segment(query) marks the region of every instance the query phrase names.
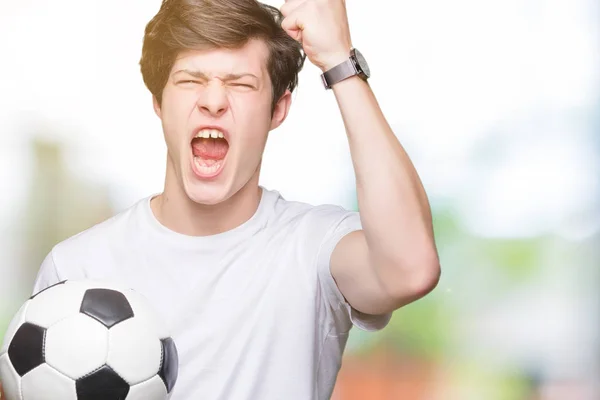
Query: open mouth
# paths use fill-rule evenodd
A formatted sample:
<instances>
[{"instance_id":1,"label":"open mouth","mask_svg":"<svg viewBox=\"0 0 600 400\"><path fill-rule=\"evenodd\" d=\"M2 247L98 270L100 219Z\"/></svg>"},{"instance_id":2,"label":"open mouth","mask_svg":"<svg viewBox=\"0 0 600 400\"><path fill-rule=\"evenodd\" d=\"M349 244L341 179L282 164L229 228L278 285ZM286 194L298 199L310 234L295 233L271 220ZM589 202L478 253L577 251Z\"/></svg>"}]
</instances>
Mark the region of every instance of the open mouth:
<instances>
[{"instance_id":1,"label":"open mouth","mask_svg":"<svg viewBox=\"0 0 600 400\"><path fill-rule=\"evenodd\" d=\"M194 158L193 162L198 174L204 177L209 177L214 176L220 172L229 149L229 144L225 138L223 133L215 129L203 129L196 134L191 143Z\"/></svg>"}]
</instances>

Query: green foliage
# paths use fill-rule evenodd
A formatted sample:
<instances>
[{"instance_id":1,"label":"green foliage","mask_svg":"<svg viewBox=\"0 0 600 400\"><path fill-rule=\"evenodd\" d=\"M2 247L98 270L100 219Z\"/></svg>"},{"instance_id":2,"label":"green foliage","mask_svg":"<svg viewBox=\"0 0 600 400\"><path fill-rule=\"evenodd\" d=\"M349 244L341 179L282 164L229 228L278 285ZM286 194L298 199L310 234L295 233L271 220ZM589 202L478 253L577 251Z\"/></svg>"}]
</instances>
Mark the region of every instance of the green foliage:
<instances>
[{"instance_id":1,"label":"green foliage","mask_svg":"<svg viewBox=\"0 0 600 400\"><path fill-rule=\"evenodd\" d=\"M527 400L532 399L532 384L530 379L527 374L512 369L500 368L496 368L484 365L479 362L471 362L462 360L453 360L452 364L447 370L449 380L452 382L458 393L454 393L460 398L479 398L489 400Z\"/></svg>"},{"instance_id":2,"label":"green foliage","mask_svg":"<svg viewBox=\"0 0 600 400\"><path fill-rule=\"evenodd\" d=\"M432 219L434 228L434 232L437 245L440 247L456 242L464 240L466 238L467 234L465 230L461 225L456 211L450 206L445 204L441 204L438 206L432 202Z\"/></svg>"},{"instance_id":3,"label":"green foliage","mask_svg":"<svg viewBox=\"0 0 600 400\"><path fill-rule=\"evenodd\" d=\"M492 260L497 267L510 279L521 282L528 278L534 278L542 262L541 257L546 247L543 239L517 239L487 240L478 240L476 244L473 248L475 256L480 259Z\"/></svg>"},{"instance_id":4,"label":"green foliage","mask_svg":"<svg viewBox=\"0 0 600 400\"><path fill-rule=\"evenodd\" d=\"M460 224L459 215L449 206L441 205L439 209L433 209L433 219L436 242L443 265L452 264L460 264L461 260L456 259L457 249L463 261L475 266L492 263L494 268L503 273L510 282L523 282L527 279L535 278L543 262L542 257L550 246L545 237L523 238L485 238L474 236ZM443 258L447 250L452 250L450 258Z\"/></svg>"},{"instance_id":5,"label":"green foliage","mask_svg":"<svg viewBox=\"0 0 600 400\"><path fill-rule=\"evenodd\" d=\"M386 340L393 348L401 353L417 355L429 359L435 359L441 357L450 340L452 324L450 310L445 309L437 293L433 292L427 296L396 311L386 331Z\"/></svg>"}]
</instances>

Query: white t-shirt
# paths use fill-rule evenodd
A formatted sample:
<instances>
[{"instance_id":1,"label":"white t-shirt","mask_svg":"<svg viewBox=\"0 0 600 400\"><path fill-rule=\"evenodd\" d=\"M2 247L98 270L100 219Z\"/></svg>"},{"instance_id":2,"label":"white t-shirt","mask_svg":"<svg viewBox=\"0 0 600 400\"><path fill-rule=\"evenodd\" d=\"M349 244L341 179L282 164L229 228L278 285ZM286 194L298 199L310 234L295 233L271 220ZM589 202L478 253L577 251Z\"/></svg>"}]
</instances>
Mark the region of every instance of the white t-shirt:
<instances>
[{"instance_id":1,"label":"white t-shirt","mask_svg":"<svg viewBox=\"0 0 600 400\"><path fill-rule=\"evenodd\" d=\"M150 207L151 196L143 199L117 215L56 245L43 262L34 287L34 293L54 283L67 279L90 279L107 280L126 285L147 297L167 324L178 349L180 365L178 379L170 400L208 399L263 400L315 400L330 399L352 325L368 331L383 329L390 320L391 314L376 316L363 314L351 308L342 295L330 273L329 262L333 248L344 235L361 228L359 214L333 205L316 206L285 200L278 192L263 188L260 204L252 218L235 229L211 236L195 237L179 234L159 224Z\"/></svg>"}]
</instances>

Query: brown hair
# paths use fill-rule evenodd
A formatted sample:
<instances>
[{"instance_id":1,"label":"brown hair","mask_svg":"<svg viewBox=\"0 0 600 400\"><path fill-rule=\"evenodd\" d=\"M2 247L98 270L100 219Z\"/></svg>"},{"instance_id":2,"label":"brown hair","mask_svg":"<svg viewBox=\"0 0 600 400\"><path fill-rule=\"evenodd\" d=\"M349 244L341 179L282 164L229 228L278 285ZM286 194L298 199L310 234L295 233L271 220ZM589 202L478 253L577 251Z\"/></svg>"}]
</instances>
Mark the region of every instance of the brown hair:
<instances>
[{"instance_id":1,"label":"brown hair","mask_svg":"<svg viewBox=\"0 0 600 400\"><path fill-rule=\"evenodd\" d=\"M244 46L251 38L263 39L270 51L266 66L272 83L272 110L287 88L292 92L298 84L298 74L302 68L306 57L300 44L289 36L281 27L282 15L277 8L252 0L163 0L160 10L146 26L140 63L143 82L161 105L162 99L162 92L176 58L180 52L187 50L204 50L218 48L238 49Z\"/></svg>"}]
</instances>

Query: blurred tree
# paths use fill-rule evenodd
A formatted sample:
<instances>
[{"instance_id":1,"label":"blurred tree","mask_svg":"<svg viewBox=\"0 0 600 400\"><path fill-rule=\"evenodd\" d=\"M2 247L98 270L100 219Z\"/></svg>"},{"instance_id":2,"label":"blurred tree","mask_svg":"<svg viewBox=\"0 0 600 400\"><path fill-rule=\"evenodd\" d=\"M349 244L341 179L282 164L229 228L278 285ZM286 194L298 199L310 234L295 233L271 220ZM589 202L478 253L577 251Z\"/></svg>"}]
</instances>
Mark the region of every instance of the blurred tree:
<instances>
[{"instance_id":1,"label":"blurred tree","mask_svg":"<svg viewBox=\"0 0 600 400\"><path fill-rule=\"evenodd\" d=\"M22 251L23 269L26 275L26 280L32 282L42 261L54 245L110 217L113 213L109 198L107 188L95 182L78 179L69 172L65 162L60 144L46 141L36 138L31 145L34 156L34 165L29 194L25 207L25 215L22 221L24 232Z\"/></svg>"}]
</instances>

